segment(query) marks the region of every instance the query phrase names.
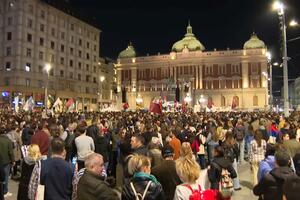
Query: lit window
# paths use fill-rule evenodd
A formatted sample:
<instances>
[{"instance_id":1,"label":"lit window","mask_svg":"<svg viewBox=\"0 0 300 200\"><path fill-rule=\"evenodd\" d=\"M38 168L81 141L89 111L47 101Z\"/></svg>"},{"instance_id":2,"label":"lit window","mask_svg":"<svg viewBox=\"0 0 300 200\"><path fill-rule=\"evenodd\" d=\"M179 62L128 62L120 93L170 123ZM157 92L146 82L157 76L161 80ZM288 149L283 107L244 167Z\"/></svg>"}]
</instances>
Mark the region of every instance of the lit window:
<instances>
[{"instance_id":1,"label":"lit window","mask_svg":"<svg viewBox=\"0 0 300 200\"><path fill-rule=\"evenodd\" d=\"M6 47L6 56L11 56L11 47Z\"/></svg>"},{"instance_id":2,"label":"lit window","mask_svg":"<svg viewBox=\"0 0 300 200\"><path fill-rule=\"evenodd\" d=\"M11 71L11 63L10 62L6 62L6 66L4 67L6 67L6 71Z\"/></svg>"},{"instance_id":3,"label":"lit window","mask_svg":"<svg viewBox=\"0 0 300 200\"><path fill-rule=\"evenodd\" d=\"M25 71L28 72L32 71L31 70L31 64L30 63L26 63L25 67Z\"/></svg>"}]
</instances>

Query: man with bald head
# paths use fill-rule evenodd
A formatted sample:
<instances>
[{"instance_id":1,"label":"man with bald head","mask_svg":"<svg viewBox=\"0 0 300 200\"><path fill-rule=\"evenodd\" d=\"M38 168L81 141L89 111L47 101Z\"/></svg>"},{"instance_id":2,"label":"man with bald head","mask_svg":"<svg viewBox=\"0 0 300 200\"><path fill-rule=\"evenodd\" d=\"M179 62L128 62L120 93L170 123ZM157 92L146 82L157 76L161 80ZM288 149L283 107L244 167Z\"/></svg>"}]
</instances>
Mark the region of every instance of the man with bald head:
<instances>
[{"instance_id":1,"label":"man with bald head","mask_svg":"<svg viewBox=\"0 0 300 200\"><path fill-rule=\"evenodd\" d=\"M110 188L108 183L104 181L102 175L101 175L104 168L104 164L102 155L96 153L92 153L85 158L85 171L83 175L80 179L78 184L77 195L77 199L80 200L96 200L100 199L107 200L115 200L119 199L118 195Z\"/></svg>"}]
</instances>

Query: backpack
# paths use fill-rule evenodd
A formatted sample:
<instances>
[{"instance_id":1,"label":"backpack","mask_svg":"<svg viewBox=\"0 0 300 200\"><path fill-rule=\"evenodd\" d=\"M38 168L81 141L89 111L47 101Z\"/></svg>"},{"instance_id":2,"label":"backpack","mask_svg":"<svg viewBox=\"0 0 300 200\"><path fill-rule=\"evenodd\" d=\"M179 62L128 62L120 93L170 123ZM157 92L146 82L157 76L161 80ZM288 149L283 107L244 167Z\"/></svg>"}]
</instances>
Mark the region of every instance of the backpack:
<instances>
[{"instance_id":1,"label":"backpack","mask_svg":"<svg viewBox=\"0 0 300 200\"><path fill-rule=\"evenodd\" d=\"M224 157L229 160L230 160L231 163L233 163L235 158L235 154L234 149L229 146L224 146Z\"/></svg>"},{"instance_id":2,"label":"backpack","mask_svg":"<svg viewBox=\"0 0 300 200\"><path fill-rule=\"evenodd\" d=\"M221 178L219 184L219 193L222 199L226 199L231 197L233 193L233 181L228 170L223 168L221 170Z\"/></svg>"},{"instance_id":3,"label":"backpack","mask_svg":"<svg viewBox=\"0 0 300 200\"><path fill-rule=\"evenodd\" d=\"M135 200L144 200L144 199L149 188L151 183L151 181L148 182L143 194L137 193L132 182L130 182L130 185L133 191L135 196Z\"/></svg>"},{"instance_id":4,"label":"backpack","mask_svg":"<svg viewBox=\"0 0 300 200\"><path fill-rule=\"evenodd\" d=\"M204 191L203 190L202 192L201 187L202 186L198 185L198 190L193 190L191 186L187 184L184 184L186 185L182 185L188 188L192 193L189 197L189 200L217 200L217 192L218 191L209 189Z\"/></svg>"}]
</instances>

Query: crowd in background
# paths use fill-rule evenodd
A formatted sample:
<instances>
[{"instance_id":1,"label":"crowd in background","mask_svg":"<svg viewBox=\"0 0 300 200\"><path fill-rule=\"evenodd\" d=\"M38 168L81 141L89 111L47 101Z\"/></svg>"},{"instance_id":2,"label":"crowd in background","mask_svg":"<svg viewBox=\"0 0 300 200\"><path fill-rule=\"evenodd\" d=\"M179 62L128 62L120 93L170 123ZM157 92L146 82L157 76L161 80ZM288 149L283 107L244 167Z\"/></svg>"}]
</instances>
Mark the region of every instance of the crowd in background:
<instances>
[{"instance_id":1,"label":"crowd in background","mask_svg":"<svg viewBox=\"0 0 300 200\"><path fill-rule=\"evenodd\" d=\"M244 112L188 113L173 112L163 113L159 115L147 112L100 112L78 113L63 113L47 116L41 113L15 113L2 110L0 114L0 176L3 187L0 187L1 198L11 196L8 186L9 178L19 181L17 198L35 200L41 184L45 186L44 196L46 200L59 199L65 200L74 199L82 200L91 199L136 199L137 195L141 199L190 199L196 191L216 191L216 198L223 199L230 199L219 194L224 168L228 173L229 178L233 180L232 191L242 190L238 174L238 166L246 163L250 163L252 174L253 193L261 199L268 200L286 199L291 200L297 199L297 189L300 189L300 128L300 115L296 112L285 118L280 114L271 112Z\"/></svg>"}]
</instances>

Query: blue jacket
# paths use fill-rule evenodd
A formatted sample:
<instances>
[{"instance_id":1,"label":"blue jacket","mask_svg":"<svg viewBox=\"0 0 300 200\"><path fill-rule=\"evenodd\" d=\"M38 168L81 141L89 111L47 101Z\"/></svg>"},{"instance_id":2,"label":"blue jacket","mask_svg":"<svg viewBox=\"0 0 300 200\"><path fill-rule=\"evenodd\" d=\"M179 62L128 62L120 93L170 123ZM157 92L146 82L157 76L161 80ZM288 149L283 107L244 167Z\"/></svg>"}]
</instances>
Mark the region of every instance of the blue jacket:
<instances>
[{"instance_id":1,"label":"blue jacket","mask_svg":"<svg viewBox=\"0 0 300 200\"><path fill-rule=\"evenodd\" d=\"M269 156L260 162L259 168L257 176L258 176L258 180L260 181L265 175L266 174L270 172L275 166L275 159L273 155L269 155Z\"/></svg>"}]
</instances>

